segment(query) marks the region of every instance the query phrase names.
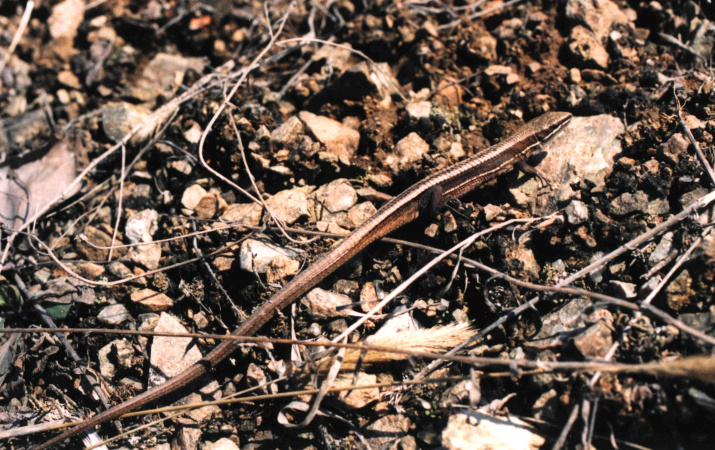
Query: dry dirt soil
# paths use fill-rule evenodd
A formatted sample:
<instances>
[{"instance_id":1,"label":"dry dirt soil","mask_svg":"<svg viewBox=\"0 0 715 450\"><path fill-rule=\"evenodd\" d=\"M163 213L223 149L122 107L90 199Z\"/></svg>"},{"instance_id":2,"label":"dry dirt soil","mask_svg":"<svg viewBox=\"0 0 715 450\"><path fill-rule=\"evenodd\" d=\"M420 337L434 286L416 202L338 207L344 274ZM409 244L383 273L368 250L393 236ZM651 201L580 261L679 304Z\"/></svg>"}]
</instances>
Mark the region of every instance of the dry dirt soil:
<instances>
[{"instance_id":1,"label":"dry dirt soil","mask_svg":"<svg viewBox=\"0 0 715 450\"><path fill-rule=\"evenodd\" d=\"M2 328L61 327L150 331L167 321L186 332L225 335L289 280L332 246L338 235L315 237L304 232L347 233L393 196L430 174L502 140L525 122L549 111L567 111L575 117L559 146L566 156L552 163L542 154L528 160L547 180L516 170L424 215L391 236L407 242L377 242L319 285L349 307L323 314L305 300L280 313L260 330L261 336L310 340L335 338L372 305L435 257L427 247L446 249L480 231L499 224L463 250L462 258L440 262L348 338L360 342L390 321L387 314L406 308L401 320L426 328L470 322L468 337L483 331L460 355L491 359L431 366L431 358L411 357L348 371L345 384L385 383L347 397L329 394L308 426L288 428L279 421L300 422L306 414L286 407L292 400L313 404L314 396L294 395L212 407L147 427L109 445L144 448L245 448L453 448L505 448L510 438L514 448L705 448L715 438L715 366L709 358L715 343L715 252L709 196L715 183L712 173L715 27L711 2L611 0L459 1L148 1L1 1L0 6L0 128L3 261L0 294ZM98 391L110 406L132 397L174 369L154 367L158 356L211 351L217 339L160 342L159 338L93 333L5 335L0 350L0 419L4 448L30 449L58 431L43 431L47 422L77 420L104 410ZM269 347L245 346L210 372L216 382L191 401L224 397L284 376L288 377L241 396L297 391L325 382L312 347L274 344ZM569 284L589 292L543 292L531 284L551 287L598 260L604 262ZM588 365L598 361L626 364L637 372L598 372ZM389 383L413 380L429 366L429 376L447 381L398 387ZM162 417L156 413L122 420L125 429ZM486 417L521 423L501 431L488 427ZM96 431L105 438L119 434L116 424L106 423ZM272 242L259 269L257 243ZM545 362L539 371L529 361ZM77 438L65 448L80 448Z\"/></svg>"}]
</instances>

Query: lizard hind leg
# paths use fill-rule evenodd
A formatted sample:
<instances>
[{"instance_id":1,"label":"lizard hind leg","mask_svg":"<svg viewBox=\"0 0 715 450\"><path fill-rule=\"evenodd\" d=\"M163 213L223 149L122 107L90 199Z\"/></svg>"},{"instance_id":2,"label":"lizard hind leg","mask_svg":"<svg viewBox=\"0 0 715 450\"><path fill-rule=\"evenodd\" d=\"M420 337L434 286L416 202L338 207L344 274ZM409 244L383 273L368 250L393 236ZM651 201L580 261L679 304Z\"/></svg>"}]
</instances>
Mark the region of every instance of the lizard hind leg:
<instances>
[{"instance_id":1,"label":"lizard hind leg","mask_svg":"<svg viewBox=\"0 0 715 450\"><path fill-rule=\"evenodd\" d=\"M545 189L548 191L552 191L553 187L551 183L544 173L535 167L528 164L524 161L520 161L518 164L519 170L525 173L531 174L535 176L539 182L541 188Z\"/></svg>"},{"instance_id":2,"label":"lizard hind leg","mask_svg":"<svg viewBox=\"0 0 715 450\"><path fill-rule=\"evenodd\" d=\"M442 211L446 205L443 196L443 188L437 184L428 190L420 197L419 204L420 215L432 216Z\"/></svg>"}]
</instances>

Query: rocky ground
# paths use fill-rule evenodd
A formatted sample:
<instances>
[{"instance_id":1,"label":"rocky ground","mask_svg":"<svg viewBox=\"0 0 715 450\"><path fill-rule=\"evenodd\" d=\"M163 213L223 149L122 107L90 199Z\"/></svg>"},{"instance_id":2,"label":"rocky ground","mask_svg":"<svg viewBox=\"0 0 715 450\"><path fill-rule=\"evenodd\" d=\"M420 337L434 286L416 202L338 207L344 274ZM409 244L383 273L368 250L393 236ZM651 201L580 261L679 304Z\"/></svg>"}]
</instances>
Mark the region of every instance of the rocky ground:
<instances>
[{"instance_id":1,"label":"rocky ground","mask_svg":"<svg viewBox=\"0 0 715 450\"><path fill-rule=\"evenodd\" d=\"M545 179L515 170L401 229L391 240L374 244L261 330L261 336L327 341L347 332L350 341L443 353L472 337L462 354L473 364L391 356L388 362L345 363L346 374L328 382L335 386L368 385L372 387L328 395L309 425L294 429L316 398L299 395L204 407L159 423L159 413L122 420L123 427L150 426L109 446L152 448L466 448L470 446L584 448L702 448L712 441L715 375L709 355L715 342L712 212L715 79L710 68L715 40L712 4L680 1L408 1L245 2L0 1L0 215L4 223L0 298L3 328L51 327L224 335L251 314L253 309L391 198L429 174L499 142L525 122L550 110L573 113L571 124L529 161ZM4 448L29 448L48 439L53 422L81 419L160 383L216 346L217 338L180 338L109 334L110 333L7 334L0 349L0 418ZM309 346L246 346L213 371L210 380L181 393L186 402L303 390L327 382L313 370L328 365ZM347 328L443 250L471 238L459 256L439 262L355 331ZM97 433L105 438L120 434L116 424L105 424ZM444 379L438 382L397 385L426 377Z\"/></svg>"}]
</instances>

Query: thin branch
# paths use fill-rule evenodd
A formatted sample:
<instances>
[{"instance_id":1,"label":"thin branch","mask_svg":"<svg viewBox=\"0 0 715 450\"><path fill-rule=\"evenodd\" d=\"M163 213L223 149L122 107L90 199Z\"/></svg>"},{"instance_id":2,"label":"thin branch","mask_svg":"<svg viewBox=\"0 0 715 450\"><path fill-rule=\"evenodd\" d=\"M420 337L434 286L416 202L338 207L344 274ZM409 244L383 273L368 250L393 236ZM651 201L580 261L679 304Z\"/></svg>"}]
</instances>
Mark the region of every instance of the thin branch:
<instances>
[{"instance_id":1,"label":"thin branch","mask_svg":"<svg viewBox=\"0 0 715 450\"><path fill-rule=\"evenodd\" d=\"M121 161L119 183L119 193L117 203L115 226L114 227L108 254L107 261L111 262L114 250L114 246L118 232L119 225L121 218L122 212L124 185L124 181L126 174L126 147L122 145L121 152Z\"/></svg>"},{"instance_id":2,"label":"thin branch","mask_svg":"<svg viewBox=\"0 0 715 450\"><path fill-rule=\"evenodd\" d=\"M202 260L204 258L209 258L225 252L235 247L249 237L249 235L235 242L224 245L203 257L197 257L149 271L136 275L118 280L108 282L104 282L88 279L78 274L57 257L51 249L42 241L31 235L36 241L47 253L50 258L61 268L73 277L78 279L89 285L109 287L122 284L133 280L143 278L158 273L176 268Z\"/></svg>"},{"instance_id":3,"label":"thin branch","mask_svg":"<svg viewBox=\"0 0 715 450\"><path fill-rule=\"evenodd\" d=\"M35 3L33 0L28 0L26 6L15 34L3 58L0 62L0 72L1 74L6 65L14 53L17 46L29 22ZM0 87L2 87L2 80L0 77Z\"/></svg>"},{"instance_id":4,"label":"thin branch","mask_svg":"<svg viewBox=\"0 0 715 450\"><path fill-rule=\"evenodd\" d=\"M713 184L715 187L715 172L700 148L691 131L687 124L685 122L682 116L682 107L679 99L674 91L674 97L677 103L677 109L679 122L694 149L697 156ZM676 90L674 86L672 90Z\"/></svg>"},{"instance_id":5,"label":"thin branch","mask_svg":"<svg viewBox=\"0 0 715 450\"><path fill-rule=\"evenodd\" d=\"M204 168L216 177L232 186L234 185L230 180L208 165L204 157L204 150L205 142L215 123L224 111L230 104L230 102L251 71L260 66L259 62L263 59L265 55L275 44L275 35L266 46L253 60L245 70L242 70L238 79L234 84L232 88L225 96L224 100L221 104L208 123L205 128L200 139L198 148L199 160ZM292 9L292 3L281 21L276 35L280 35ZM249 195L249 198L255 201L253 197Z\"/></svg>"},{"instance_id":6,"label":"thin branch","mask_svg":"<svg viewBox=\"0 0 715 450\"><path fill-rule=\"evenodd\" d=\"M540 373L559 371L630 373L674 377L686 377L715 383L715 356L707 354L685 357L681 359L637 364L612 363L607 361L548 361L471 356L451 355L426 351L408 350L387 346L332 342L328 343L324 342L263 337L190 333L151 332L129 330L86 329L78 328L9 328L0 330L0 334L29 333L99 333L113 335L133 335L183 337L198 339L233 340L249 344L267 344L296 345L322 347L328 345L332 347L351 349L366 352L388 353L428 359L447 359L455 362L473 365L482 370L490 367L511 370L518 368L530 370L536 370ZM419 383L418 379L413 382Z\"/></svg>"},{"instance_id":7,"label":"thin branch","mask_svg":"<svg viewBox=\"0 0 715 450\"><path fill-rule=\"evenodd\" d=\"M199 259L204 268L211 278L223 296L231 305L233 311L237 314L241 321L245 321L247 317L243 311L237 306L230 295L225 289L208 263L198 246L196 235L195 234L192 240L192 244L194 251ZM196 230L195 222L191 222L192 230Z\"/></svg>"},{"instance_id":8,"label":"thin branch","mask_svg":"<svg viewBox=\"0 0 715 450\"><path fill-rule=\"evenodd\" d=\"M656 296L685 262L689 260L690 256L703 240L710 233L706 232L703 236L699 237L692 243L688 249L677 261L649 295L643 300L642 305L649 305Z\"/></svg>"}]
</instances>

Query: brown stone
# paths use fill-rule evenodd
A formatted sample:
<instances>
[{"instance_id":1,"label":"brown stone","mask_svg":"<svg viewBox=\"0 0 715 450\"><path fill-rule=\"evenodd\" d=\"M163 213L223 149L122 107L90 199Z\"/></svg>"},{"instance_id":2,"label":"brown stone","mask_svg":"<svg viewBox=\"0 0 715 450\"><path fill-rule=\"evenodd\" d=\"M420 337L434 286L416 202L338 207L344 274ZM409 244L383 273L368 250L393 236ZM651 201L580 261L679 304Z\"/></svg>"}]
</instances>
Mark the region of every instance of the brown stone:
<instances>
[{"instance_id":1,"label":"brown stone","mask_svg":"<svg viewBox=\"0 0 715 450\"><path fill-rule=\"evenodd\" d=\"M145 310L152 312L158 312L168 310L173 304L173 300L164 294L147 288L133 292L130 296L131 301L140 306Z\"/></svg>"}]
</instances>

